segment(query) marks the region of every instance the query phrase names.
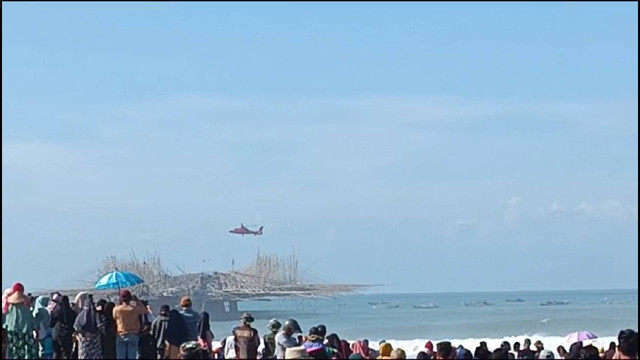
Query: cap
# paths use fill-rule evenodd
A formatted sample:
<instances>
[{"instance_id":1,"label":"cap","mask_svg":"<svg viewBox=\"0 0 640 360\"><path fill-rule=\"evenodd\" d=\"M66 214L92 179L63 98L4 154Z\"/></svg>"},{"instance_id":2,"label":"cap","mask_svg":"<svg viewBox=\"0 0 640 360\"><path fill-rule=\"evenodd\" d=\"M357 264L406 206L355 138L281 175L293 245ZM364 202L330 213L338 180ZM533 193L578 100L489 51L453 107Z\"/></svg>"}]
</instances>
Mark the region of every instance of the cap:
<instances>
[{"instance_id":1,"label":"cap","mask_svg":"<svg viewBox=\"0 0 640 360\"><path fill-rule=\"evenodd\" d=\"M250 323L254 322L254 318L253 317L250 313L246 312L242 314L241 320L242 320L246 322Z\"/></svg>"}]
</instances>

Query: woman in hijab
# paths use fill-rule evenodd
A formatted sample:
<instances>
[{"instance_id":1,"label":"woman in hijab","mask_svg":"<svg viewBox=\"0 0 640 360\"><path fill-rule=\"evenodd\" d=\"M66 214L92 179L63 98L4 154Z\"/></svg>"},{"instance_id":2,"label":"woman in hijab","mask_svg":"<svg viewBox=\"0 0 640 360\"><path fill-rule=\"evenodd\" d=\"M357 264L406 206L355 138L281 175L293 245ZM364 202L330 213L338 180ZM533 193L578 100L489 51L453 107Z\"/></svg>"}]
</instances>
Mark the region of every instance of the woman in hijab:
<instances>
[{"instance_id":1,"label":"woman in hijab","mask_svg":"<svg viewBox=\"0 0 640 360\"><path fill-rule=\"evenodd\" d=\"M214 335L210 329L210 322L209 313L204 310L201 314L198 324L198 342L200 346L206 353L208 358L212 358L212 342Z\"/></svg>"},{"instance_id":2,"label":"woman in hijab","mask_svg":"<svg viewBox=\"0 0 640 360\"><path fill-rule=\"evenodd\" d=\"M7 297L7 313L4 326L7 336L7 358L12 359L33 359L38 357L38 345L32 331L36 330L36 323L30 308L30 300L24 293L24 286L19 283L15 283L12 288L12 294Z\"/></svg>"},{"instance_id":3,"label":"woman in hijab","mask_svg":"<svg viewBox=\"0 0 640 360\"><path fill-rule=\"evenodd\" d=\"M73 348L73 341L72 337L74 329L74 323L76 318L76 314L71 308L68 296L65 295L61 297L59 302L51 314L49 325L52 329L52 337L54 345L54 357L57 359L71 359Z\"/></svg>"},{"instance_id":4,"label":"woman in hijab","mask_svg":"<svg viewBox=\"0 0 640 360\"><path fill-rule=\"evenodd\" d=\"M352 346L352 348L353 354L357 354L361 355L364 359L369 359L369 348L366 342L365 342L361 340L355 342Z\"/></svg>"},{"instance_id":5,"label":"woman in hijab","mask_svg":"<svg viewBox=\"0 0 640 360\"><path fill-rule=\"evenodd\" d=\"M393 350L392 344L385 342L380 345L378 360L379 359L391 359L391 354Z\"/></svg>"},{"instance_id":6,"label":"woman in hijab","mask_svg":"<svg viewBox=\"0 0 640 360\"><path fill-rule=\"evenodd\" d=\"M165 353L167 359L178 359L180 352L180 345L189 340L188 337L188 329L183 317L178 310L172 309L169 313L169 319L166 332L167 351Z\"/></svg>"},{"instance_id":7,"label":"woman in hijab","mask_svg":"<svg viewBox=\"0 0 640 360\"><path fill-rule=\"evenodd\" d=\"M340 354L341 354L343 358L347 358L352 354L351 347L348 341L344 340L341 340L340 343Z\"/></svg>"},{"instance_id":8,"label":"woman in hijab","mask_svg":"<svg viewBox=\"0 0 640 360\"><path fill-rule=\"evenodd\" d=\"M41 359L53 359L53 349L52 330L49 325L50 315L47 309L49 301L49 297L45 296L36 297L33 313L38 333L38 337L40 348L39 354Z\"/></svg>"},{"instance_id":9,"label":"woman in hijab","mask_svg":"<svg viewBox=\"0 0 640 360\"><path fill-rule=\"evenodd\" d=\"M327 336L325 341L327 350L329 357L333 359L334 358L338 359L345 358L340 352L340 340L337 334L333 333Z\"/></svg>"},{"instance_id":10,"label":"woman in hijab","mask_svg":"<svg viewBox=\"0 0 640 360\"><path fill-rule=\"evenodd\" d=\"M78 346L78 359L102 359L102 353L100 332L98 328L98 317L90 297L85 295L80 302L76 301L76 304L81 304L82 308L74 323L74 328L77 334Z\"/></svg>"},{"instance_id":11,"label":"woman in hijab","mask_svg":"<svg viewBox=\"0 0 640 360\"><path fill-rule=\"evenodd\" d=\"M573 343L570 347L569 352L565 358L568 359L580 359L581 357L581 351L583 347L583 345L582 341L581 341Z\"/></svg>"},{"instance_id":12,"label":"woman in hijab","mask_svg":"<svg viewBox=\"0 0 640 360\"><path fill-rule=\"evenodd\" d=\"M116 325L115 321L113 317L113 310L116 306L114 302L107 302L104 306L104 325L103 348L103 359L116 359Z\"/></svg>"}]
</instances>

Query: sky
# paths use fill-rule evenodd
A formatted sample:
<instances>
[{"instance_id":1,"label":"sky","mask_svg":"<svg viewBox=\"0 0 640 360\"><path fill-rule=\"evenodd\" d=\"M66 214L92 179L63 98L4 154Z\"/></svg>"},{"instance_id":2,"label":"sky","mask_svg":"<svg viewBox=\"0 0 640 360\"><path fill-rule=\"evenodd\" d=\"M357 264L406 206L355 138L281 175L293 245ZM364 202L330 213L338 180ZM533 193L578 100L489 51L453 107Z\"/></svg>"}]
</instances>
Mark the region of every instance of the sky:
<instances>
[{"instance_id":1,"label":"sky","mask_svg":"<svg viewBox=\"0 0 640 360\"><path fill-rule=\"evenodd\" d=\"M285 256L296 252L305 281L375 284L378 292L447 292L638 288L638 3L141 3L2 3L2 287L21 280L28 289L64 288L95 279L96 264L106 256L160 254L170 271L226 270L245 266L257 252ZM241 237L227 232L241 224L265 227L262 237Z\"/></svg>"}]
</instances>

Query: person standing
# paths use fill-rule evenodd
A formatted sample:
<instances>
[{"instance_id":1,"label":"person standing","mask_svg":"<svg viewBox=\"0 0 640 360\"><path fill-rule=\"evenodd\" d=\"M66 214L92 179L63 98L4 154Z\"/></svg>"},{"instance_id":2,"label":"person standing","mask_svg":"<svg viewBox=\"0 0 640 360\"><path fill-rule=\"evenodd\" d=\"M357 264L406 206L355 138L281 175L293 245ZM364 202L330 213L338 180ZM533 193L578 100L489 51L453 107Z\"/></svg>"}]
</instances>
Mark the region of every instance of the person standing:
<instances>
[{"instance_id":1,"label":"person standing","mask_svg":"<svg viewBox=\"0 0 640 360\"><path fill-rule=\"evenodd\" d=\"M200 318L198 325L198 342L200 346L204 351L207 355L207 359L212 357L212 343L214 336L210 328L210 323L209 312L203 311Z\"/></svg>"},{"instance_id":2,"label":"person standing","mask_svg":"<svg viewBox=\"0 0 640 360\"><path fill-rule=\"evenodd\" d=\"M185 323L187 327L187 335L189 341L197 341L198 333L198 324L200 316L197 312L192 309L192 301L189 296L185 296L181 299L180 304L181 309L180 313L183 317Z\"/></svg>"},{"instance_id":3,"label":"person standing","mask_svg":"<svg viewBox=\"0 0 640 360\"><path fill-rule=\"evenodd\" d=\"M268 324L267 327L271 332L263 337L264 342L264 346L262 356L262 358L271 358L275 355L276 347L275 337L276 337L278 332L282 325L277 319L271 319Z\"/></svg>"},{"instance_id":4,"label":"person standing","mask_svg":"<svg viewBox=\"0 0 640 360\"><path fill-rule=\"evenodd\" d=\"M33 359L38 358L38 344L33 332L36 330L36 322L30 309L30 299L24 293L24 286L20 283L15 283L12 288L12 294L8 296L6 300L8 309L3 327L5 328L7 336L7 358L12 359Z\"/></svg>"},{"instance_id":5,"label":"person standing","mask_svg":"<svg viewBox=\"0 0 640 360\"><path fill-rule=\"evenodd\" d=\"M157 359L164 359L165 351L165 344L167 332L166 333L169 322L169 312L170 310L169 305L163 305L160 307L160 311L158 315L155 319L152 324L152 334L155 338L157 351Z\"/></svg>"},{"instance_id":6,"label":"person standing","mask_svg":"<svg viewBox=\"0 0 640 360\"><path fill-rule=\"evenodd\" d=\"M91 296L88 296L86 300L82 302L82 309L76 318L74 325L78 340L78 359L102 359L102 341L98 327L98 315L95 310Z\"/></svg>"},{"instance_id":7,"label":"person standing","mask_svg":"<svg viewBox=\"0 0 640 360\"><path fill-rule=\"evenodd\" d=\"M146 314L147 310L142 303L138 300L137 296L131 294L130 290L122 290L120 294L121 305L116 306L113 310L113 317L116 323L116 359L136 359L137 355L138 341L138 335L141 329L139 316ZM131 301L135 301L135 306L131 306Z\"/></svg>"},{"instance_id":8,"label":"person standing","mask_svg":"<svg viewBox=\"0 0 640 360\"><path fill-rule=\"evenodd\" d=\"M260 344L260 338L257 330L251 327L251 324L254 320L253 316L249 313L244 313L241 318L241 325L233 329L234 340L237 359L257 359L258 353L258 348Z\"/></svg>"},{"instance_id":9,"label":"person standing","mask_svg":"<svg viewBox=\"0 0 640 360\"><path fill-rule=\"evenodd\" d=\"M282 331L276 335L275 339L276 345L276 355L277 359L285 359L286 349L294 347L301 345L299 340L292 336L297 333L303 333L298 323L295 319L289 319L285 321L282 327Z\"/></svg>"},{"instance_id":10,"label":"person standing","mask_svg":"<svg viewBox=\"0 0 640 360\"><path fill-rule=\"evenodd\" d=\"M169 318L166 330L166 346L164 354L166 359L177 359L180 352L180 346L187 341L189 341L187 337L187 327L182 316L178 310L172 309L169 313Z\"/></svg>"},{"instance_id":11,"label":"person standing","mask_svg":"<svg viewBox=\"0 0 640 360\"><path fill-rule=\"evenodd\" d=\"M49 301L49 297L45 296L40 296L36 298L33 313L38 333L38 337L40 348L39 354L41 359L53 359L53 349L52 330L49 325L50 315L47 309Z\"/></svg>"},{"instance_id":12,"label":"person standing","mask_svg":"<svg viewBox=\"0 0 640 360\"><path fill-rule=\"evenodd\" d=\"M76 317L75 313L71 307L68 296L65 295L60 297L59 303L53 307L49 324L52 329L52 336L54 347L54 359L72 359L74 325Z\"/></svg>"}]
</instances>

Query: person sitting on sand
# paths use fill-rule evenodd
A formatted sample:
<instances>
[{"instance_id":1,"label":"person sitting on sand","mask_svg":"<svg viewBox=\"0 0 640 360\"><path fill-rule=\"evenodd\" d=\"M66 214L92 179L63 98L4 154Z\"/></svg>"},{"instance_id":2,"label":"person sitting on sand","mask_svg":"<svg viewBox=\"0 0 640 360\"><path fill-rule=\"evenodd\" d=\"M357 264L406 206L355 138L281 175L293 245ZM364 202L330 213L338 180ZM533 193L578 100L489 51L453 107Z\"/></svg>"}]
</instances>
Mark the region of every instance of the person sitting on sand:
<instances>
[{"instance_id":1,"label":"person sitting on sand","mask_svg":"<svg viewBox=\"0 0 640 360\"><path fill-rule=\"evenodd\" d=\"M352 353L361 355L364 359L369 359L370 354L370 350L367 343L365 341L361 340L360 341L356 341L352 346Z\"/></svg>"}]
</instances>

